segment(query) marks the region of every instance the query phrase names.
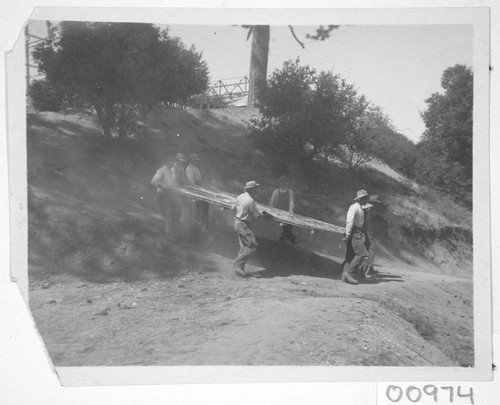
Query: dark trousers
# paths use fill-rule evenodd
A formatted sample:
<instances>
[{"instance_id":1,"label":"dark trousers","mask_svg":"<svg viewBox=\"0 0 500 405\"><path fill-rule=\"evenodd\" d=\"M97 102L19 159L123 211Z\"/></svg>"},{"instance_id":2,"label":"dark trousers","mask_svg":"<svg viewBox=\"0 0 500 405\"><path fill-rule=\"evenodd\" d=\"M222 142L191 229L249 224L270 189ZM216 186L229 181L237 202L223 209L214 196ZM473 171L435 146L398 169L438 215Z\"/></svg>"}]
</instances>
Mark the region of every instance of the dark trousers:
<instances>
[{"instance_id":1,"label":"dark trousers","mask_svg":"<svg viewBox=\"0 0 500 405\"><path fill-rule=\"evenodd\" d=\"M240 248L239 253L235 260L234 259L235 264L239 269L244 271L246 263L249 258L257 249L258 245L254 234L250 227L248 222L242 221L236 218L235 219L234 227L238 237Z\"/></svg>"},{"instance_id":2,"label":"dark trousers","mask_svg":"<svg viewBox=\"0 0 500 405\"><path fill-rule=\"evenodd\" d=\"M158 193L158 199L161 213L163 217L164 221L164 232L167 237L174 237L178 233L178 229L179 221L181 213L180 206L179 202L176 196L172 192L166 191L162 193Z\"/></svg>"},{"instance_id":3,"label":"dark trousers","mask_svg":"<svg viewBox=\"0 0 500 405\"><path fill-rule=\"evenodd\" d=\"M196 200L195 202L194 209L194 218L195 222L200 224L206 227L208 226L209 210L209 205L207 202L203 201Z\"/></svg>"},{"instance_id":4,"label":"dark trousers","mask_svg":"<svg viewBox=\"0 0 500 405\"><path fill-rule=\"evenodd\" d=\"M281 227L281 231L280 240L284 240L288 241L293 244L297 243L296 242L296 237L293 232L293 226L289 224L283 224Z\"/></svg>"}]
</instances>

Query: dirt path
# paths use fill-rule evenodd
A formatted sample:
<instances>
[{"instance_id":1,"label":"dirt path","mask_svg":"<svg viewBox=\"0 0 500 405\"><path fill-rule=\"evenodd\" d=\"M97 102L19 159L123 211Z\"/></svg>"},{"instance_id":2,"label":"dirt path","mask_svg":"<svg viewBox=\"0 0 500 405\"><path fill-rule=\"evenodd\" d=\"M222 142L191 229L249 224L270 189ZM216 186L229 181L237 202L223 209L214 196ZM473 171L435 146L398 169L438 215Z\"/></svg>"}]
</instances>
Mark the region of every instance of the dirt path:
<instances>
[{"instance_id":1,"label":"dirt path","mask_svg":"<svg viewBox=\"0 0 500 405\"><path fill-rule=\"evenodd\" d=\"M174 278L160 280L156 278L129 283L90 284L68 276L53 276L50 281L31 283L30 304L35 321L56 366L139 365L322 365L443 366L473 364L471 280L383 269L378 277L364 284L353 286L341 283L336 273L329 278L299 275L241 279L232 274L230 263L226 258L213 254L206 258L215 266L213 271L203 272L187 271Z\"/></svg>"}]
</instances>

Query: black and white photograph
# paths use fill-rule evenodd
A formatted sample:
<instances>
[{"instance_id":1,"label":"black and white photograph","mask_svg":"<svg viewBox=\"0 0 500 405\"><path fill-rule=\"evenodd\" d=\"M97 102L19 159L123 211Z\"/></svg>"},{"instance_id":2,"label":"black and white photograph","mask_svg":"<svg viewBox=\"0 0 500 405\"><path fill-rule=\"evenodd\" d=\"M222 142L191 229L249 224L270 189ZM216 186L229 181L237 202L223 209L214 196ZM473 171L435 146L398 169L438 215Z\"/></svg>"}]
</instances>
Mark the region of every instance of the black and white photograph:
<instances>
[{"instance_id":1,"label":"black and white photograph","mask_svg":"<svg viewBox=\"0 0 500 405\"><path fill-rule=\"evenodd\" d=\"M489 134L484 103L489 88L477 84L489 66L478 63L477 28L470 22L381 23L386 18L358 19L293 18L259 19L196 22L171 20L167 9L152 22L127 20L30 18L22 33L25 61L21 71L26 89L25 167L27 302L36 328L55 369L163 366L281 366L321 366L326 380L344 368L372 371L372 377L385 370L413 370L441 372L479 369L478 341L492 343L488 311L478 318L478 294L489 293L489 238L476 226L489 222L489 204L476 193L488 191L488 183L477 181L476 165Z\"/></svg>"}]
</instances>

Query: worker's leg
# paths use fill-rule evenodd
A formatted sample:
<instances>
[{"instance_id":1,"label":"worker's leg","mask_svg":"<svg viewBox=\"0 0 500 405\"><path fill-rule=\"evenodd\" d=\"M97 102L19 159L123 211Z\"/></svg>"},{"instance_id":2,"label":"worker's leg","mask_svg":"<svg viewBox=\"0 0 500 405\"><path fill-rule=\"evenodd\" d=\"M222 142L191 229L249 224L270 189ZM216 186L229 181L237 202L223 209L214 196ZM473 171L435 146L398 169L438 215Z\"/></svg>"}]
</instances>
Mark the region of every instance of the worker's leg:
<instances>
[{"instance_id":1,"label":"worker's leg","mask_svg":"<svg viewBox=\"0 0 500 405\"><path fill-rule=\"evenodd\" d=\"M160 210L161 213L163 218L163 228L166 236L168 237L170 233L171 229L171 219L169 203L167 195L163 193L158 193L158 198Z\"/></svg>"},{"instance_id":2,"label":"worker's leg","mask_svg":"<svg viewBox=\"0 0 500 405\"><path fill-rule=\"evenodd\" d=\"M252 231L246 223L241 221L235 220L235 229L237 233L240 246L240 250L239 254L235 260L235 265L239 270L244 272L245 266L248 259L256 250L258 246L257 242L254 235Z\"/></svg>"},{"instance_id":3,"label":"worker's leg","mask_svg":"<svg viewBox=\"0 0 500 405\"><path fill-rule=\"evenodd\" d=\"M374 250L373 245L370 245L369 249L368 250L368 257L366 263L366 269L365 274L368 274L373 272L374 268Z\"/></svg>"},{"instance_id":4,"label":"worker's leg","mask_svg":"<svg viewBox=\"0 0 500 405\"><path fill-rule=\"evenodd\" d=\"M291 243L291 244L295 244L296 242L296 238L294 234L293 233L293 226L288 224L284 224L282 227L282 232L281 239L283 239Z\"/></svg>"},{"instance_id":5,"label":"worker's leg","mask_svg":"<svg viewBox=\"0 0 500 405\"><path fill-rule=\"evenodd\" d=\"M208 228L209 216L209 205L207 202L201 201L200 202L200 221L203 227L206 229Z\"/></svg>"},{"instance_id":6,"label":"worker's leg","mask_svg":"<svg viewBox=\"0 0 500 405\"><path fill-rule=\"evenodd\" d=\"M352 244L352 240L351 238L347 240L346 245L346 250L345 261L346 263L350 263L354 257L355 256Z\"/></svg>"},{"instance_id":7,"label":"worker's leg","mask_svg":"<svg viewBox=\"0 0 500 405\"><path fill-rule=\"evenodd\" d=\"M196 201L195 204L195 212L194 216L195 220L195 223L199 224L202 228L202 231L205 231L208 226L208 218L209 204L203 201Z\"/></svg>"},{"instance_id":8,"label":"worker's leg","mask_svg":"<svg viewBox=\"0 0 500 405\"><path fill-rule=\"evenodd\" d=\"M346 279L349 283L353 279L357 269L363 262L368 255L365 244L365 240L364 236L360 238L351 238L353 251L354 253L354 257L348 266L345 267L345 271L343 275L343 279Z\"/></svg>"},{"instance_id":9,"label":"worker's leg","mask_svg":"<svg viewBox=\"0 0 500 405\"><path fill-rule=\"evenodd\" d=\"M173 195L169 197L170 216L171 225L170 230L170 236L175 239L180 236L180 228L179 224L181 219L182 211L181 203L177 195Z\"/></svg>"},{"instance_id":10,"label":"worker's leg","mask_svg":"<svg viewBox=\"0 0 500 405\"><path fill-rule=\"evenodd\" d=\"M193 213L194 217L194 223L198 225L201 224L200 205L201 202L197 200L194 203L194 209Z\"/></svg>"}]
</instances>

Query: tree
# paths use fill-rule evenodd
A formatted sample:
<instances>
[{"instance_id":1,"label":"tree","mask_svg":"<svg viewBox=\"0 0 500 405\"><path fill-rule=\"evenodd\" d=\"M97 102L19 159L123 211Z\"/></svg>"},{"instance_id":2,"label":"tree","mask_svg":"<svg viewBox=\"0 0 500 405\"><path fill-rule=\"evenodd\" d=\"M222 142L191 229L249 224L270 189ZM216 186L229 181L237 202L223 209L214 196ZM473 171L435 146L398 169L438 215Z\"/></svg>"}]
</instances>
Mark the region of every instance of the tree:
<instances>
[{"instance_id":1,"label":"tree","mask_svg":"<svg viewBox=\"0 0 500 405\"><path fill-rule=\"evenodd\" d=\"M348 171L352 172L357 168L373 160L375 156L375 151L376 137L381 125L381 118L378 107L369 106L356 119L350 130L346 131L343 141L333 152Z\"/></svg>"},{"instance_id":2,"label":"tree","mask_svg":"<svg viewBox=\"0 0 500 405\"><path fill-rule=\"evenodd\" d=\"M243 25L242 27L248 30L247 41L252 36L249 79L249 83L248 106L255 106L259 100L261 89L266 84L270 35L270 25ZM338 25L329 25L325 27L321 25L316 30L316 35L306 34L306 38L323 41L329 37L331 32L339 27ZM290 32L299 45L304 48L304 44L298 39L292 26L289 25Z\"/></svg>"},{"instance_id":3,"label":"tree","mask_svg":"<svg viewBox=\"0 0 500 405\"><path fill-rule=\"evenodd\" d=\"M349 142L349 134L355 134L360 120L368 104L364 96L359 96L353 86L331 72L317 72L308 66L301 66L298 59L294 61L287 61L280 70L275 71L271 76L267 87L262 90L260 104L261 118L253 121L251 136L257 146L268 150L274 154L297 160L304 166L320 153L332 153L339 150L340 146Z\"/></svg>"},{"instance_id":4,"label":"tree","mask_svg":"<svg viewBox=\"0 0 500 405\"><path fill-rule=\"evenodd\" d=\"M419 156L417 160L417 177L429 184L443 189L462 199L465 195L470 200L472 189L472 149L473 75L471 69L463 65L456 65L447 69L442 73L441 84L444 93L434 93L425 101L428 105L427 110L420 113L427 128L422 137Z\"/></svg>"},{"instance_id":5,"label":"tree","mask_svg":"<svg viewBox=\"0 0 500 405\"><path fill-rule=\"evenodd\" d=\"M270 26L266 25L257 25L252 27L250 32L252 35L251 54L249 78L249 83L248 106L254 106L257 99L259 99L259 91L265 86L267 74L270 32Z\"/></svg>"},{"instance_id":6,"label":"tree","mask_svg":"<svg viewBox=\"0 0 500 405\"><path fill-rule=\"evenodd\" d=\"M385 162L394 169L399 171L409 177L413 177L415 158L415 144L403 135L397 132L389 117L385 114L379 106L371 105L369 108L369 118L367 124L372 134L373 141L370 149L373 156Z\"/></svg>"},{"instance_id":7,"label":"tree","mask_svg":"<svg viewBox=\"0 0 500 405\"><path fill-rule=\"evenodd\" d=\"M208 69L200 54L193 49L186 49L179 39L170 37L167 30L160 30L150 24L112 23L62 22L58 33L49 37L46 41L35 48L33 55L41 72L45 73L47 82L59 91L67 103L91 106L95 109L105 135L111 137L111 129L117 127L120 138L125 137L134 119L160 103L176 103L185 104L188 98L205 91L208 85Z\"/></svg>"},{"instance_id":8,"label":"tree","mask_svg":"<svg viewBox=\"0 0 500 405\"><path fill-rule=\"evenodd\" d=\"M62 107L63 103L62 97L58 91L54 88L45 80L34 80L30 85L28 90L28 94L33 104L34 108L40 111L60 111Z\"/></svg>"}]
</instances>

